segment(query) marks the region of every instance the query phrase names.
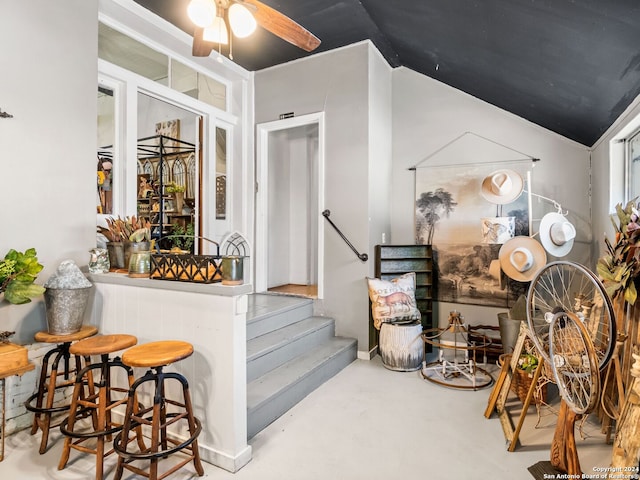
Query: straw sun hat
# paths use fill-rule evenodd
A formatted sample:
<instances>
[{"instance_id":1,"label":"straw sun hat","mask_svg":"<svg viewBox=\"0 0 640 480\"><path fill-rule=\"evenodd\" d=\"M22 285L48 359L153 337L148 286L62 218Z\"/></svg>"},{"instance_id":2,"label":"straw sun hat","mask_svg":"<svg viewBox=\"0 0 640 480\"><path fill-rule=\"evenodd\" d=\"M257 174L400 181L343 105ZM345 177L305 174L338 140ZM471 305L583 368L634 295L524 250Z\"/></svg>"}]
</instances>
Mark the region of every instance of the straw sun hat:
<instances>
[{"instance_id":1,"label":"straw sun hat","mask_svg":"<svg viewBox=\"0 0 640 480\"><path fill-rule=\"evenodd\" d=\"M526 282L531 281L535 275L547 262L546 252L542 245L536 240L527 236L517 236L504 243L499 252L500 265L504 273L511 278L517 281Z\"/></svg>"},{"instance_id":2,"label":"straw sun hat","mask_svg":"<svg viewBox=\"0 0 640 480\"><path fill-rule=\"evenodd\" d=\"M571 251L576 235L576 229L562 214L553 212L545 215L542 219L540 223L539 233L541 242L546 251L553 256L560 257L567 255Z\"/></svg>"},{"instance_id":3,"label":"straw sun hat","mask_svg":"<svg viewBox=\"0 0 640 480\"><path fill-rule=\"evenodd\" d=\"M524 183L522 176L513 170L507 169L500 169L485 177L482 183L481 189L481 193L484 198L490 202L496 204L507 204L513 202L523 193Z\"/></svg>"}]
</instances>

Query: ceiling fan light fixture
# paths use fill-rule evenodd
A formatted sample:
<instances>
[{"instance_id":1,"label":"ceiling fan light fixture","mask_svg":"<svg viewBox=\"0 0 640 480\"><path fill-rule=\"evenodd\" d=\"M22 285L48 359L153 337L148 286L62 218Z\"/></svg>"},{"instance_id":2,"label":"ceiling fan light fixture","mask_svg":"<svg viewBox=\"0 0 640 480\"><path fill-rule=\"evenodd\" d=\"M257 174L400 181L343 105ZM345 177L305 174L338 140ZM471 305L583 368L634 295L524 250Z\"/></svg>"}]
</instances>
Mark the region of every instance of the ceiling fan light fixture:
<instances>
[{"instance_id":1,"label":"ceiling fan light fixture","mask_svg":"<svg viewBox=\"0 0 640 480\"><path fill-rule=\"evenodd\" d=\"M244 38L252 34L256 30L257 24L256 20L248 9L242 5L234 2L228 9L229 21L231 29L234 35L239 38Z\"/></svg>"},{"instance_id":2,"label":"ceiling fan light fixture","mask_svg":"<svg viewBox=\"0 0 640 480\"><path fill-rule=\"evenodd\" d=\"M187 8L187 13L191 21L199 27L205 28L211 25L216 17L216 7L211 0L191 0Z\"/></svg>"},{"instance_id":3,"label":"ceiling fan light fixture","mask_svg":"<svg viewBox=\"0 0 640 480\"><path fill-rule=\"evenodd\" d=\"M229 38L227 28L223 18L219 16L216 16L211 24L205 27L203 33L203 40L210 42L217 43L223 45L227 45L229 40L227 39Z\"/></svg>"}]
</instances>

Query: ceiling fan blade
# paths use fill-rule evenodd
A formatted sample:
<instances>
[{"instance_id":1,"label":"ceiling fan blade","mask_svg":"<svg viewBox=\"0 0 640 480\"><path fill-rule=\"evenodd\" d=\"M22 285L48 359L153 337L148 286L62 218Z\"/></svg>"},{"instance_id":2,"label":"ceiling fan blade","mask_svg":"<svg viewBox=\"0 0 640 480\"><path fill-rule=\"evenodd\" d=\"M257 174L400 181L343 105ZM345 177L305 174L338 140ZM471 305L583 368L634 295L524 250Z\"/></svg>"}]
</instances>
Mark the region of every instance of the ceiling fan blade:
<instances>
[{"instance_id":1,"label":"ceiling fan blade","mask_svg":"<svg viewBox=\"0 0 640 480\"><path fill-rule=\"evenodd\" d=\"M236 3L251 5L251 11L258 24L275 35L296 46L308 52L315 50L320 45L321 41L313 34L285 15L257 0L241 0Z\"/></svg>"},{"instance_id":2,"label":"ceiling fan blade","mask_svg":"<svg viewBox=\"0 0 640 480\"><path fill-rule=\"evenodd\" d=\"M205 57L209 56L215 45L213 42L204 41L203 36L204 28L196 27L194 33L193 38L192 55L198 57Z\"/></svg>"}]
</instances>

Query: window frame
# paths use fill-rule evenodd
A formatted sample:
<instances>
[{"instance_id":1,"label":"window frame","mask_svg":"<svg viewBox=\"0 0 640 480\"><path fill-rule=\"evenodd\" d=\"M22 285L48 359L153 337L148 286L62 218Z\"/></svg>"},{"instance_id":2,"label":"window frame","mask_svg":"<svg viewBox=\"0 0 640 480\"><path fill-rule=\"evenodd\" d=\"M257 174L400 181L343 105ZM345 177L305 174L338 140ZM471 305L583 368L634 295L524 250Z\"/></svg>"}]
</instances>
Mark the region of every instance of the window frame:
<instances>
[{"instance_id":1,"label":"window frame","mask_svg":"<svg viewBox=\"0 0 640 480\"><path fill-rule=\"evenodd\" d=\"M633 159L631 154L632 142L636 139L640 140L640 128L637 128L623 139L624 145L624 156L625 162L624 166L625 170L625 203L637 198L640 197L640 185L636 191L633 190L634 177L633 172L634 170L632 166ZM638 169L636 183L640 183L640 163ZM640 162L640 154L637 159Z\"/></svg>"},{"instance_id":2,"label":"window frame","mask_svg":"<svg viewBox=\"0 0 640 480\"><path fill-rule=\"evenodd\" d=\"M200 179L202 188L201 203L202 208L200 230L202 236L217 241L231 228L233 188L233 150L230 146L238 119L233 115L201 101L106 61L98 59L98 84L102 84L114 90L116 105L114 119L116 123L116 138L114 144L113 201L113 215L98 214L98 222L104 222L104 217L137 215L137 113L138 107L137 94L141 93L190 111L203 118L203 137L199 143L203 160L203 171ZM227 130L227 205L225 220L216 219L215 190L216 158L215 139L216 127ZM210 253L210 244L204 241L202 254Z\"/></svg>"}]
</instances>

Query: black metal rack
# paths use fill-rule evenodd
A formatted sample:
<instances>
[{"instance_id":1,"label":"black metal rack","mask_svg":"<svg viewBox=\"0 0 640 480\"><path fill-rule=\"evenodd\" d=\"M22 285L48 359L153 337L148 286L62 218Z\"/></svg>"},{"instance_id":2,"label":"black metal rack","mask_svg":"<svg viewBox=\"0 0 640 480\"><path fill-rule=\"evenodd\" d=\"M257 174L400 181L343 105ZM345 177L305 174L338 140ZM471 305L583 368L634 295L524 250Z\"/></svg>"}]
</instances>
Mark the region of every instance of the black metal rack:
<instances>
[{"instance_id":1,"label":"black metal rack","mask_svg":"<svg viewBox=\"0 0 640 480\"><path fill-rule=\"evenodd\" d=\"M164 219L165 215L165 196L164 172L165 158L177 156L190 153L195 153L196 149L195 144L163 135L155 135L138 139L137 146L137 157L138 161L148 159L158 159L158 165L157 194L159 198L158 205L159 203L157 222L152 222L151 237L159 240L166 236ZM152 212L150 210L150 221Z\"/></svg>"}]
</instances>

